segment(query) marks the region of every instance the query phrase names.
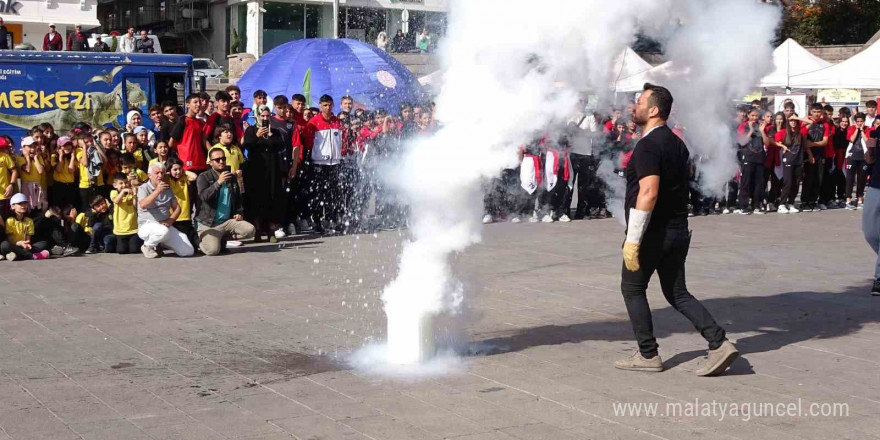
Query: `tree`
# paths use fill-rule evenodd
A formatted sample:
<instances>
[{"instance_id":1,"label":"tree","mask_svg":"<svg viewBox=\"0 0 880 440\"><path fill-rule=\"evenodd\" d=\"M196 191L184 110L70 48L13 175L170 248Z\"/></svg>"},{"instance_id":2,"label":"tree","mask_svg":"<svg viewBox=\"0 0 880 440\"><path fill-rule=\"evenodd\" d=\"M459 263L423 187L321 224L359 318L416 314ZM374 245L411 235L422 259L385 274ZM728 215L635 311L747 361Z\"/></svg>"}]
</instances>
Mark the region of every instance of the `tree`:
<instances>
[{"instance_id":1,"label":"tree","mask_svg":"<svg viewBox=\"0 0 880 440\"><path fill-rule=\"evenodd\" d=\"M783 17L779 32L780 41L791 38L804 45L863 44L869 40L880 27L880 2L873 0L795 0L788 2L789 6L784 6Z\"/></svg>"}]
</instances>

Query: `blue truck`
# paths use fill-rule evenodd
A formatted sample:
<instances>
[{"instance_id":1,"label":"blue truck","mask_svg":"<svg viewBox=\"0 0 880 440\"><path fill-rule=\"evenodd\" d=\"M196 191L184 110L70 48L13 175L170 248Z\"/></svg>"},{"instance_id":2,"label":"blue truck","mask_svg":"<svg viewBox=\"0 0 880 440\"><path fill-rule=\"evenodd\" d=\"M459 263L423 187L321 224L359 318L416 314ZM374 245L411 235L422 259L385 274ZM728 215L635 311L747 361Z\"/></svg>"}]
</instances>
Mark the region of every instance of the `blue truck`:
<instances>
[{"instance_id":1,"label":"blue truck","mask_svg":"<svg viewBox=\"0 0 880 440\"><path fill-rule=\"evenodd\" d=\"M150 105L170 101L180 104L193 87L192 57L188 55L64 52L0 51L0 132L13 138L16 145L27 129L44 122L51 123L57 132L63 133L72 128L75 123L82 121L94 126L126 126L125 115L130 109L142 110L144 126L153 127L146 111Z\"/></svg>"}]
</instances>

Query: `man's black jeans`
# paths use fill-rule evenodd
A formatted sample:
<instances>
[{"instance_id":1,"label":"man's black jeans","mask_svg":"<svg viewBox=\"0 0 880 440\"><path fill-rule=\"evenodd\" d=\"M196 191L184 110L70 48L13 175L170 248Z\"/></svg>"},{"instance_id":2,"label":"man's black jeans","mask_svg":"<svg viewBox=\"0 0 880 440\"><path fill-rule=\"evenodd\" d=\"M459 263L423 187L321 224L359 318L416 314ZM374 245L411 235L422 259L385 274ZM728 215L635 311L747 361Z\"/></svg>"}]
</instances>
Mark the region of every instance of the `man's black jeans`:
<instances>
[{"instance_id":1,"label":"man's black jeans","mask_svg":"<svg viewBox=\"0 0 880 440\"><path fill-rule=\"evenodd\" d=\"M622 273L621 289L640 352L646 358L652 358L658 354L658 345L654 336L652 317L646 295L648 283L655 270L660 280L662 292L670 305L690 320L694 326L708 342L710 350L719 348L726 338L725 332L701 303L688 292L685 279L685 263L691 239L691 233L685 226L658 231L648 231L643 238L639 254L640 269L635 272L628 271L623 264Z\"/></svg>"}]
</instances>

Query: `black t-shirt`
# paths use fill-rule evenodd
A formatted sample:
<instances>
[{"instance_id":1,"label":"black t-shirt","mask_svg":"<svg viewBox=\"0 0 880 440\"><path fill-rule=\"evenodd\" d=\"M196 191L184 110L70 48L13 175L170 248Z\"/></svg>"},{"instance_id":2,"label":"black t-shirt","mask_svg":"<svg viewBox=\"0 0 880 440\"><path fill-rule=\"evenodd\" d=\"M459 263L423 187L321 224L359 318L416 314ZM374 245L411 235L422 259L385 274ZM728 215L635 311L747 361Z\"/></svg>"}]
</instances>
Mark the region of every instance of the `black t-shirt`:
<instances>
[{"instance_id":1,"label":"black t-shirt","mask_svg":"<svg viewBox=\"0 0 880 440\"><path fill-rule=\"evenodd\" d=\"M626 170L626 181L625 214L628 222L629 209L635 207L640 188L639 179L654 175L660 176L659 194L647 230L654 231L687 226L688 180L689 152L684 142L667 126L663 124L638 141Z\"/></svg>"}]
</instances>

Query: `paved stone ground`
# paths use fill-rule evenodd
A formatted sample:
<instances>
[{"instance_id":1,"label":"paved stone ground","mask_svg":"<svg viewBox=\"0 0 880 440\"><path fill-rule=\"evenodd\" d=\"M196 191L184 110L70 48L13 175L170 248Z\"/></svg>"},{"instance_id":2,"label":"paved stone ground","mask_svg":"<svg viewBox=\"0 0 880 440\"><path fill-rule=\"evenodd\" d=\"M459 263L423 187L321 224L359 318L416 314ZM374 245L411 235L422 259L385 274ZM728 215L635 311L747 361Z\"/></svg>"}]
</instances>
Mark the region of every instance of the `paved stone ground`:
<instances>
[{"instance_id":1,"label":"paved stone ground","mask_svg":"<svg viewBox=\"0 0 880 440\"><path fill-rule=\"evenodd\" d=\"M874 256L860 237L859 213L835 211L799 215L727 216L692 219L694 239L688 264L689 286L736 339L743 356L725 377L697 378L693 373L705 352L704 341L665 302L655 284L649 293L667 371L659 374L620 372L610 365L635 347L619 291L621 229L615 220L581 221L568 224L498 224L487 227L485 242L456 259L470 297L461 336L485 354L464 357L457 374L406 380L371 376L346 366L346 356L366 340L382 340L384 321L377 295L392 275L401 233L328 238L301 238L216 258L146 260L139 256L100 255L43 262L0 262L0 439L514 439L867 439L880 437L880 299L868 296ZM699 402L746 403L847 403L848 417L752 417L662 417L667 402L684 404ZM613 403L659 403L658 417L615 415Z\"/></svg>"}]
</instances>

